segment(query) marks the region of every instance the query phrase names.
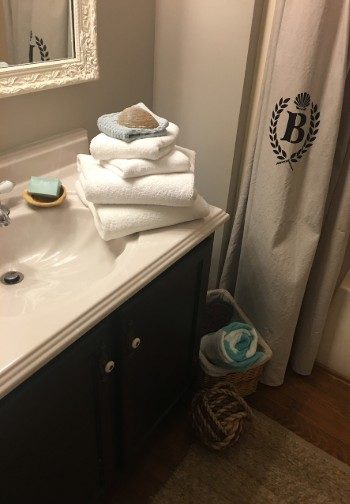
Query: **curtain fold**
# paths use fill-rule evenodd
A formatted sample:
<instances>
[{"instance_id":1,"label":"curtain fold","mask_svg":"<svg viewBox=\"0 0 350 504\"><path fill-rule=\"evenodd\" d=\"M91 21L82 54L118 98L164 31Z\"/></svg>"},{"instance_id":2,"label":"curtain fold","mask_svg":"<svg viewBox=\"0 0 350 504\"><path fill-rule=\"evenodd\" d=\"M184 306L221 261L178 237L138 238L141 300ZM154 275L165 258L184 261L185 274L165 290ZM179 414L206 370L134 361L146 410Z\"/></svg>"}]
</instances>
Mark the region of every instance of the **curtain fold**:
<instances>
[{"instance_id":1,"label":"curtain fold","mask_svg":"<svg viewBox=\"0 0 350 504\"><path fill-rule=\"evenodd\" d=\"M251 150L250 161L244 169L242 187L220 285L230 290L272 348L274 356L264 372L262 381L271 385L278 385L282 383L294 340L293 365L298 372L307 374L311 372L331 299L341 270L348 241L350 228L348 146L349 138L345 115L349 113L347 84L349 29L349 0L286 0L277 2L267 61L255 144Z\"/></svg>"},{"instance_id":2,"label":"curtain fold","mask_svg":"<svg viewBox=\"0 0 350 504\"><path fill-rule=\"evenodd\" d=\"M349 73L345 89L343 110L327 200L326 205L326 210L321 234L308 280L298 321L293 345L292 358L293 369L301 374L310 374L317 354L332 297L338 283L342 281L344 273L342 269L350 236L350 98L350 78ZM307 345L305 340L307 334Z\"/></svg>"}]
</instances>

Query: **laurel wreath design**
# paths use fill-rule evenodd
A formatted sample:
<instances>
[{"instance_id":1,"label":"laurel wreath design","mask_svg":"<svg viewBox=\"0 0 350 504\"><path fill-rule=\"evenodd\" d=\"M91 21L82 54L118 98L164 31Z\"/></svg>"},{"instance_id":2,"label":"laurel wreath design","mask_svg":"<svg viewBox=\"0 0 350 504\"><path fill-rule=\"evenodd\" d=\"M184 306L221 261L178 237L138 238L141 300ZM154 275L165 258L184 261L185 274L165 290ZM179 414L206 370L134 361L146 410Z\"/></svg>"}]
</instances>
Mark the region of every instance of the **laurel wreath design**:
<instances>
[{"instance_id":1,"label":"laurel wreath design","mask_svg":"<svg viewBox=\"0 0 350 504\"><path fill-rule=\"evenodd\" d=\"M41 61L49 61L50 59L46 44L45 45L43 39L38 37L39 36L35 36L35 41L40 53L41 59Z\"/></svg>"},{"instance_id":2,"label":"laurel wreath design","mask_svg":"<svg viewBox=\"0 0 350 504\"><path fill-rule=\"evenodd\" d=\"M285 99L281 98L275 105L270 122L269 133L270 143L274 152L279 160L275 165L286 163L288 163L293 172L293 167L292 163L298 162L312 145L316 138L319 129L320 119L320 112L317 105L311 102L310 117L310 123L309 130L303 143L300 149L288 157L286 152L282 148L279 143L277 135L277 124L280 116L283 111L288 105L290 98Z\"/></svg>"},{"instance_id":3,"label":"laurel wreath design","mask_svg":"<svg viewBox=\"0 0 350 504\"><path fill-rule=\"evenodd\" d=\"M270 122L269 132L270 141L273 151L277 156L278 159L283 160L287 157L287 153L282 149L279 143L277 135L277 124L280 116L283 111L288 105L290 98L283 99L283 96L276 105L275 105Z\"/></svg>"}]
</instances>

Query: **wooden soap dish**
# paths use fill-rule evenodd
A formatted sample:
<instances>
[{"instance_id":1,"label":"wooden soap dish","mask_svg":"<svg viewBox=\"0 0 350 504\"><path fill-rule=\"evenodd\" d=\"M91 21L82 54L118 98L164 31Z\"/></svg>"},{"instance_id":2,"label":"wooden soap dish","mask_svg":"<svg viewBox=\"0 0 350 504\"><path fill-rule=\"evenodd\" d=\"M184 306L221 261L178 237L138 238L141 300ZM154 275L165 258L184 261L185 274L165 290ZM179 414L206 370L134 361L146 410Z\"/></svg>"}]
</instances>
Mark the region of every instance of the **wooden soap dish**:
<instances>
[{"instance_id":1,"label":"wooden soap dish","mask_svg":"<svg viewBox=\"0 0 350 504\"><path fill-rule=\"evenodd\" d=\"M65 200L67 195L67 192L64 186L61 187L61 192L60 196L56 199L51 201L46 198L35 196L31 196L26 189L22 194L22 196L27 203L33 206L44 208L58 206L62 204Z\"/></svg>"}]
</instances>

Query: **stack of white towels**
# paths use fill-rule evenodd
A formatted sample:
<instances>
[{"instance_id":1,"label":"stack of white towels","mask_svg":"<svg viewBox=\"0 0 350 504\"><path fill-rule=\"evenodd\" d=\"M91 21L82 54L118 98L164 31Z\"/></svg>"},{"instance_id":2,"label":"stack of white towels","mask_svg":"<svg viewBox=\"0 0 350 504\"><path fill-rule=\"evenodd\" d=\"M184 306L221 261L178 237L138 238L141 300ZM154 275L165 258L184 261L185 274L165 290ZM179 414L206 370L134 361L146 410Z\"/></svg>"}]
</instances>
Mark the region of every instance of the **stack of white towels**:
<instances>
[{"instance_id":1,"label":"stack of white towels","mask_svg":"<svg viewBox=\"0 0 350 504\"><path fill-rule=\"evenodd\" d=\"M76 184L77 193L84 204L91 210L98 233L106 241L125 236L137 232L158 228L205 217L209 212L209 204L195 191L195 152L175 145L180 130L174 123L170 123L160 136L144 136L127 141L100 133L90 142L90 155L80 154L77 158L79 178ZM157 118L143 103L139 105Z\"/></svg>"}]
</instances>

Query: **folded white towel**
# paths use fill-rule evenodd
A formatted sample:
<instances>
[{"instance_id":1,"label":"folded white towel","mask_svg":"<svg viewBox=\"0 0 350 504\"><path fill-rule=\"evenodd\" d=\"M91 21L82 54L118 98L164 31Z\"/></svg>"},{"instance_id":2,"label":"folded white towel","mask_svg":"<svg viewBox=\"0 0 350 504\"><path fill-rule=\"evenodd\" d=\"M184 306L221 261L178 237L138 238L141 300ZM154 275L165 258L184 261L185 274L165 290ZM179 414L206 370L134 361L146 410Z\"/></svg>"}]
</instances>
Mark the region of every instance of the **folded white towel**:
<instances>
[{"instance_id":1,"label":"folded white towel","mask_svg":"<svg viewBox=\"0 0 350 504\"><path fill-rule=\"evenodd\" d=\"M107 161L99 161L102 167L109 169L123 178L130 178L148 175L170 173L177 173L190 171L192 161L194 169L195 152L175 145L175 148L168 154L157 160L141 159L115 159Z\"/></svg>"},{"instance_id":2,"label":"folded white towel","mask_svg":"<svg viewBox=\"0 0 350 504\"><path fill-rule=\"evenodd\" d=\"M103 169L95 159L90 155L79 154L77 157L77 167L80 174L79 178L87 200L93 203L100 204L148 204L174 206L189 206L195 197L194 180L194 172L153 175L128 179L124 179L107 169Z\"/></svg>"},{"instance_id":3,"label":"folded white towel","mask_svg":"<svg viewBox=\"0 0 350 504\"><path fill-rule=\"evenodd\" d=\"M129 235L137 232L169 226L176 224L206 217L209 212L209 207L205 200L198 194L191 206L185 207L169 207L153 205L96 205L86 200L81 184L77 180L76 185L77 193L81 200L90 210L93 216L96 228L102 239L107 241Z\"/></svg>"},{"instance_id":4,"label":"folded white towel","mask_svg":"<svg viewBox=\"0 0 350 504\"><path fill-rule=\"evenodd\" d=\"M170 152L174 146L179 133L179 129L177 125L170 123L166 130L166 135L155 137L151 137L134 140L133 142L127 143L122 140L110 137L102 133L93 138L90 144L90 152L97 160L124 159L142 158L155 160L160 158Z\"/></svg>"}]
</instances>

